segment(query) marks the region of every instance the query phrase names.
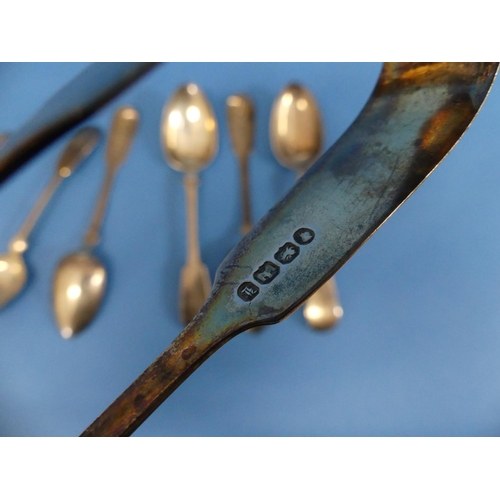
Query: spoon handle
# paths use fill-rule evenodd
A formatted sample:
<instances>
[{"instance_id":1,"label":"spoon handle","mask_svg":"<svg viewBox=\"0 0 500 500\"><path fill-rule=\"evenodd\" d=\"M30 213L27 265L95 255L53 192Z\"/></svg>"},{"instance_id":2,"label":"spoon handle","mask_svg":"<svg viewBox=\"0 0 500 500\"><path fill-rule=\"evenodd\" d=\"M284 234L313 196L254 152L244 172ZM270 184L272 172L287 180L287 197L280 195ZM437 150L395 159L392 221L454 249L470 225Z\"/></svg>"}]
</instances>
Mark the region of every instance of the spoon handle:
<instances>
[{"instance_id":1,"label":"spoon handle","mask_svg":"<svg viewBox=\"0 0 500 500\"><path fill-rule=\"evenodd\" d=\"M243 219L241 229L240 229L242 236L249 232L252 226L251 204L250 199L250 187L249 183L248 162L248 156L244 156L240 158L241 193L242 201L242 215Z\"/></svg>"},{"instance_id":2,"label":"spoon handle","mask_svg":"<svg viewBox=\"0 0 500 500\"><path fill-rule=\"evenodd\" d=\"M252 223L248 166L248 159L253 148L254 136L254 106L252 101L248 96L242 95L232 95L227 100L227 112L230 134L233 150L239 161L240 167L240 176L243 220L240 232L244 235L251 229Z\"/></svg>"},{"instance_id":3,"label":"spoon handle","mask_svg":"<svg viewBox=\"0 0 500 500\"><path fill-rule=\"evenodd\" d=\"M92 248L98 245L100 241L100 233L110 194L112 189L115 176L119 169L126 160L136 132L139 120L139 112L130 106L126 106L121 108L115 113L111 129L106 152L106 160L107 166L106 173L98 200L91 223L84 239L84 246L88 248Z\"/></svg>"},{"instance_id":4,"label":"spoon handle","mask_svg":"<svg viewBox=\"0 0 500 500\"><path fill-rule=\"evenodd\" d=\"M108 168L104 180L98 200L91 223L84 239L84 246L87 248L92 248L98 245L101 239L100 232L108 201L110 193L112 188L115 175L114 171Z\"/></svg>"},{"instance_id":5,"label":"spoon handle","mask_svg":"<svg viewBox=\"0 0 500 500\"><path fill-rule=\"evenodd\" d=\"M316 330L326 330L336 326L337 322L343 317L343 309L340 304L336 283L333 277L325 283L311 296L305 302L303 312L304 317L309 325Z\"/></svg>"},{"instance_id":6,"label":"spoon handle","mask_svg":"<svg viewBox=\"0 0 500 500\"><path fill-rule=\"evenodd\" d=\"M12 241L11 246L15 246L20 251L26 250L28 245L27 240L36 223L63 180L71 175L79 166L96 148L100 138L100 133L96 128L90 127L85 127L78 132L67 144L59 160L56 170L33 208L29 214L25 222Z\"/></svg>"},{"instance_id":7,"label":"spoon handle","mask_svg":"<svg viewBox=\"0 0 500 500\"><path fill-rule=\"evenodd\" d=\"M197 174L191 173L185 176L184 180L184 184L186 192L187 216L187 251L186 262L182 268L179 287L179 305L180 319L184 324L188 324L198 312L207 299L210 294L211 286L211 282L208 268L202 263L199 243L198 228L198 187L199 183Z\"/></svg>"},{"instance_id":8,"label":"spoon handle","mask_svg":"<svg viewBox=\"0 0 500 500\"><path fill-rule=\"evenodd\" d=\"M135 382L126 390L82 433L80 437L115 436L130 436L187 377L215 351L238 333L238 328L230 321L222 327L217 323L209 312L206 306L215 299L212 297L203 307L202 314L198 314L177 338Z\"/></svg>"},{"instance_id":9,"label":"spoon handle","mask_svg":"<svg viewBox=\"0 0 500 500\"><path fill-rule=\"evenodd\" d=\"M198 195L199 179L197 174L193 173L185 174L184 181L184 185L186 197L187 229L187 246L186 265L198 265L201 261L201 255L199 241L198 212Z\"/></svg>"},{"instance_id":10,"label":"spoon handle","mask_svg":"<svg viewBox=\"0 0 500 500\"><path fill-rule=\"evenodd\" d=\"M26 220L18 232L11 241L10 246L17 251L24 252L28 247L28 238L38 220L52 197L61 183L63 179L56 171L38 199L35 205L29 214Z\"/></svg>"},{"instance_id":11,"label":"spoon handle","mask_svg":"<svg viewBox=\"0 0 500 500\"><path fill-rule=\"evenodd\" d=\"M324 284L312 295L306 300L303 310L303 315L310 327L316 330L325 330L334 327L343 315L343 309L338 298L336 282L334 276Z\"/></svg>"}]
</instances>

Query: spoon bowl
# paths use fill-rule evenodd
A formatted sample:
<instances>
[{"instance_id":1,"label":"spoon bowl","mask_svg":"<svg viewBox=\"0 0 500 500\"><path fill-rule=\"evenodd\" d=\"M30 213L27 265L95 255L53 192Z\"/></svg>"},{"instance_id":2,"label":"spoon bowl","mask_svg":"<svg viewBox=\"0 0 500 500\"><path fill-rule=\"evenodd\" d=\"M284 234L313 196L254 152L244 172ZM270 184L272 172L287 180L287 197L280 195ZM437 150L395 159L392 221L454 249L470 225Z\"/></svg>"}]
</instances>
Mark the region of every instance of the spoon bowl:
<instances>
[{"instance_id":1,"label":"spoon bowl","mask_svg":"<svg viewBox=\"0 0 500 500\"><path fill-rule=\"evenodd\" d=\"M0 308L3 307L19 294L26 284L28 272L27 271L27 267L21 252L11 251L0 255Z\"/></svg>"},{"instance_id":2,"label":"spoon bowl","mask_svg":"<svg viewBox=\"0 0 500 500\"><path fill-rule=\"evenodd\" d=\"M93 256L90 252L82 250L68 255L60 261L57 268L54 281L54 305L60 330L62 337L67 339L82 330L92 321L100 306L105 292L107 281L107 275L106 270L100 260Z\"/></svg>"},{"instance_id":3,"label":"spoon bowl","mask_svg":"<svg viewBox=\"0 0 500 500\"><path fill-rule=\"evenodd\" d=\"M323 140L323 132L319 108L312 94L305 88L293 82L283 89L274 102L271 114L270 127L270 136L272 151L280 164L297 172L299 176L304 173L321 151Z\"/></svg>"},{"instance_id":4,"label":"spoon bowl","mask_svg":"<svg viewBox=\"0 0 500 500\"><path fill-rule=\"evenodd\" d=\"M173 169L186 174L192 173L196 174L207 166L217 154L218 148L218 128L214 112L209 102L204 94L196 84L190 83L179 88L166 105L163 112L161 132L161 141L165 158L167 162Z\"/></svg>"}]
</instances>

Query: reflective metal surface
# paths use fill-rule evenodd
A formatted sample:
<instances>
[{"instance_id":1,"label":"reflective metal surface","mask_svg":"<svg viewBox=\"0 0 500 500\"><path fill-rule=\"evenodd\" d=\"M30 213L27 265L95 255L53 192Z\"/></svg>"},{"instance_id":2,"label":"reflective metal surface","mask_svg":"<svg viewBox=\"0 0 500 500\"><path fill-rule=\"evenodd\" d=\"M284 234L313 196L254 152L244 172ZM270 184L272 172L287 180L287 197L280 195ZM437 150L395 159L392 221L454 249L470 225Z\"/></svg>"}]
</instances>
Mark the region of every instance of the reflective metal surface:
<instances>
[{"instance_id":1,"label":"reflective metal surface","mask_svg":"<svg viewBox=\"0 0 500 500\"><path fill-rule=\"evenodd\" d=\"M93 319L100 307L105 291L107 283L106 271L101 261L85 250L68 255L63 258L58 266L53 285L54 293L54 307L57 321L62 337L68 339L85 328Z\"/></svg>"},{"instance_id":2,"label":"reflective metal surface","mask_svg":"<svg viewBox=\"0 0 500 500\"><path fill-rule=\"evenodd\" d=\"M210 294L211 282L207 266L202 262L198 232L198 190L199 182L198 173L212 161L218 150L218 128L215 114L207 98L196 84L190 83L178 89L164 107L160 135L166 161L174 169L185 173L184 184L186 195L187 223L187 255L186 262L181 271L179 294L179 308L181 321L185 324L189 323L198 312Z\"/></svg>"},{"instance_id":3,"label":"reflective metal surface","mask_svg":"<svg viewBox=\"0 0 500 500\"><path fill-rule=\"evenodd\" d=\"M301 174L307 169L320 153L323 142L323 135L321 118L319 108L312 94L305 88L297 84L291 84L282 90L273 103L269 127L271 147L276 158L283 165Z\"/></svg>"},{"instance_id":4,"label":"reflective metal surface","mask_svg":"<svg viewBox=\"0 0 500 500\"><path fill-rule=\"evenodd\" d=\"M296 84L289 84L275 99L272 110L269 127L271 147L278 161L287 167L295 171L299 179L311 165L322 149L323 137L323 128L320 110L314 97L307 88ZM343 315L343 310L339 302L337 288L334 278L330 278L319 290L306 300L303 313L308 325L317 330L326 330L334 327Z\"/></svg>"},{"instance_id":5,"label":"reflective metal surface","mask_svg":"<svg viewBox=\"0 0 500 500\"><path fill-rule=\"evenodd\" d=\"M116 174L127 158L139 123L139 114L133 107L125 106L116 111L110 132L106 152L107 169L102 188L89 229L85 235L83 249L62 259L58 265L55 274L53 284L53 304L55 317L62 336L67 339L78 333L92 321L99 309L104 296L107 282L106 271L100 260L91 254L93 248L100 243L100 232L109 198Z\"/></svg>"},{"instance_id":6,"label":"reflective metal surface","mask_svg":"<svg viewBox=\"0 0 500 500\"><path fill-rule=\"evenodd\" d=\"M317 330L327 330L335 326L342 317L344 312L339 300L336 280L332 278L325 283L310 297L304 302L303 314L309 326Z\"/></svg>"},{"instance_id":7,"label":"reflective metal surface","mask_svg":"<svg viewBox=\"0 0 500 500\"><path fill-rule=\"evenodd\" d=\"M483 103L496 75L498 65L494 63L386 63L372 96L354 123L299 181L289 193L261 219L228 256L219 269L212 295L196 317L167 349L83 434L84 436L129 435L198 367L219 348L239 333L257 325L278 322L292 312L312 293L334 274L413 192L434 169L464 133ZM257 277L268 284L257 285Z\"/></svg>"},{"instance_id":8,"label":"reflective metal surface","mask_svg":"<svg viewBox=\"0 0 500 500\"><path fill-rule=\"evenodd\" d=\"M196 84L190 83L178 89L166 104L163 113L161 129L161 142L165 159L171 167L183 173L189 173L196 174L210 163L218 152L218 128L216 118L212 106L200 88Z\"/></svg>"},{"instance_id":9,"label":"reflective metal surface","mask_svg":"<svg viewBox=\"0 0 500 500\"><path fill-rule=\"evenodd\" d=\"M28 274L26 264L21 252L17 252L11 248L9 252L0 255L0 308L4 307L7 304L20 293L25 286Z\"/></svg>"},{"instance_id":10,"label":"reflective metal surface","mask_svg":"<svg viewBox=\"0 0 500 500\"><path fill-rule=\"evenodd\" d=\"M254 106L252 101L248 96L242 95L232 95L226 100L228 122L231 141L234 153L238 160L240 168L241 197L242 201L242 219L241 234L245 234L251 229L252 225L251 205L250 196L250 185L248 169L248 161L253 149L254 143L254 129L255 125L254 112Z\"/></svg>"},{"instance_id":11,"label":"reflective metal surface","mask_svg":"<svg viewBox=\"0 0 500 500\"><path fill-rule=\"evenodd\" d=\"M21 228L11 241L9 245L9 252L0 256L0 309L19 294L24 287L28 277L28 271L23 256L24 252L28 249L28 239L35 225L52 197L63 180L73 174L78 167L97 147L100 137L100 133L96 128L87 127L80 130L70 141L65 148L56 167L54 174Z\"/></svg>"},{"instance_id":12,"label":"reflective metal surface","mask_svg":"<svg viewBox=\"0 0 500 500\"><path fill-rule=\"evenodd\" d=\"M139 114L137 110L129 106L125 106L118 109L115 113L109 136L106 152L106 163L107 165L106 174L101 191L90 226L85 237L84 243L86 248L92 248L98 245L100 241L100 232L109 198L116 175L126 160L136 134L139 123Z\"/></svg>"}]
</instances>

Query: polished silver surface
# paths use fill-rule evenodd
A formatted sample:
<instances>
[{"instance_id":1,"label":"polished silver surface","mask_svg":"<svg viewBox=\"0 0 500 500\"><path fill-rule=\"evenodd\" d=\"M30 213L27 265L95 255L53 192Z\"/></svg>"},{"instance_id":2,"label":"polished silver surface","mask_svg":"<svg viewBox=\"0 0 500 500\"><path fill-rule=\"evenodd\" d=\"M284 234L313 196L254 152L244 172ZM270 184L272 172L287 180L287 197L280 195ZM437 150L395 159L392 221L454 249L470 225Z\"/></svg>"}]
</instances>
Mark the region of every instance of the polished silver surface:
<instances>
[{"instance_id":1,"label":"polished silver surface","mask_svg":"<svg viewBox=\"0 0 500 500\"><path fill-rule=\"evenodd\" d=\"M110 131L106 151L106 173L90 226L85 236L82 249L63 258L59 263L55 272L53 283L53 306L55 318L63 338L68 339L80 332L92 321L99 310L106 290L107 280L106 269L100 260L92 254L93 249L100 243L101 235L101 229L110 195L113 187L116 174L127 158L135 136L139 122L139 113L133 107L123 106L116 111Z\"/></svg>"},{"instance_id":2,"label":"polished silver surface","mask_svg":"<svg viewBox=\"0 0 500 500\"><path fill-rule=\"evenodd\" d=\"M16 297L25 287L28 277L28 270L23 255L29 247L29 237L32 231L47 205L61 184L63 180L71 176L80 165L96 148L100 139L100 133L95 127L84 127L68 143L62 153L52 177L28 216L22 227L9 243L9 252L0 255L0 309Z\"/></svg>"},{"instance_id":3,"label":"polished silver surface","mask_svg":"<svg viewBox=\"0 0 500 500\"><path fill-rule=\"evenodd\" d=\"M213 160L218 150L218 127L214 111L206 96L196 84L190 83L179 88L164 106L160 135L165 159L172 168L185 174L184 183L186 198L187 224L187 252L186 261L181 271L179 291L179 304L180 320L187 325L198 312L210 294L211 282L208 267L202 262L198 231L198 196L199 180L198 173Z\"/></svg>"}]
</instances>

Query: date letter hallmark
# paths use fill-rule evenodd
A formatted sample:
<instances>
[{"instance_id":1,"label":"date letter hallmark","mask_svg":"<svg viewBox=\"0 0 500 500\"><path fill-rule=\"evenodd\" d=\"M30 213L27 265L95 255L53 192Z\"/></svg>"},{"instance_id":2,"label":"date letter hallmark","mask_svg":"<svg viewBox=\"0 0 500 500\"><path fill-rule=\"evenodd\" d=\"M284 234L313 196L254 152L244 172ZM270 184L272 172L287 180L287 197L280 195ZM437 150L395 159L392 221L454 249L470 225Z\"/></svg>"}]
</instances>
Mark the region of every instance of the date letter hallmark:
<instances>
[{"instance_id":1,"label":"date letter hallmark","mask_svg":"<svg viewBox=\"0 0 500 500\"><path fill-rule=\"evenodd\" d=\"M252 301L259 293L259 287L251 282L243 282L239 287L237 291L238 295L243 301L248 302Z\"/></svg>"}]
</instances>

